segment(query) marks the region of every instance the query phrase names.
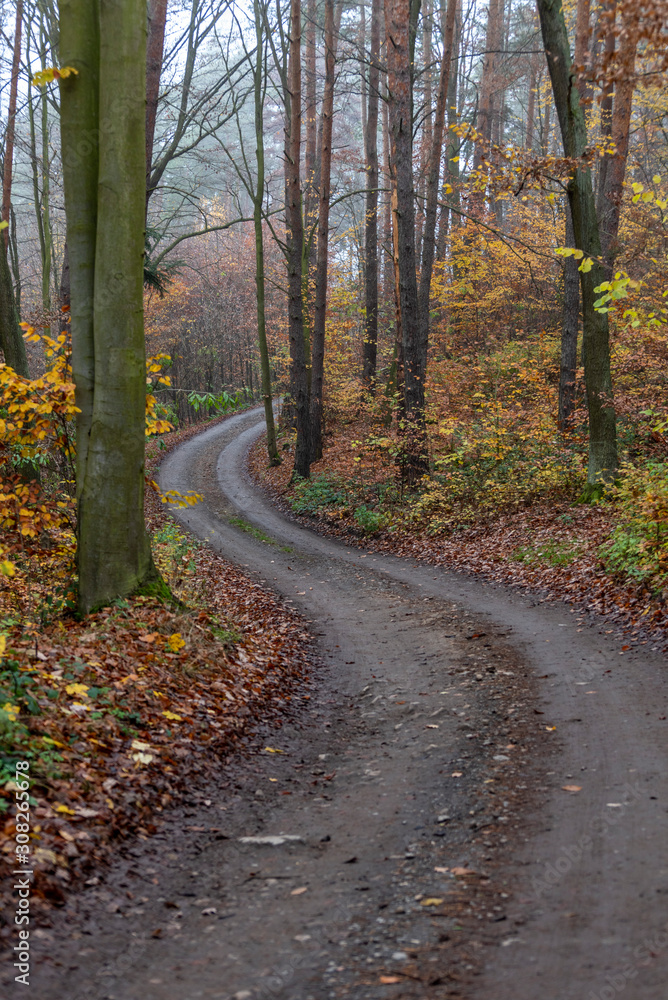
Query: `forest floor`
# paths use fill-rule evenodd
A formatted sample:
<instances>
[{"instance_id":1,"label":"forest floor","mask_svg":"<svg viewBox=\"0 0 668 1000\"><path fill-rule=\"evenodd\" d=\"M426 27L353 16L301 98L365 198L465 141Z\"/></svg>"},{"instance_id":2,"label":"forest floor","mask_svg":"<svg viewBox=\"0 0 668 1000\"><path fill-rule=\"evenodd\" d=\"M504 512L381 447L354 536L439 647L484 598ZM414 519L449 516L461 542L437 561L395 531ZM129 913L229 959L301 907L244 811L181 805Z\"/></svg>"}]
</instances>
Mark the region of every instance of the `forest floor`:
<instances>
[{"instance_id":1,"label":"forest floor","mask_svg":"<svg viewBox=\"0 0 668 1000\"><path fill-rule=\"evenodd\" d=\"M639 642L622 642L600 617L579 625L574 608L427 563L319 536L278 511L243 473L248 450L261 431L261 415L250 411L206 431L170 455L160 469L160 487L201 493L204 503L174 512L177 520L303 616L312 639L310 699L293 703L280 728L270 719L247 745L246 754L229 757L176 808L165 810L157 833L119 845L117 856L83 891L69 899L37 944L32 982L41 1000L61 1000L64 980L71 1000L268 1000L414 1000L469 997L475 1000L578 1000L630 989L639 1000L664 1000L668 966L665 904L668 777L665 766L667 685L664 660Z\"/></svg>"},{"instance_id":2,"label":"forest floor","mask_svg":"<svg viewBox=\"0 0 668 1000\"><path fill-rule=\"evenodd\" d=\"M0 785L0 852L9 860L15 844L13 759L24 757L30 762L33 850L32 918L44 929L54 922L54 908L62 907L71 892L98 883L98 867L129 837L148 838L160 828L162 814L209 780L223 758L242 746L257 717L279 719L290 707L291 697L306 698L309 642L302 618L236 568L177 528L153 489L147 490L147 519L159 568L182 604L167 605L156 597L135 597L79 620L67 612L39 614L39 600L53 583L48 573L22 599L23 618L15 621L17 592L14 581L4 578L5 615L2 628L7 642L0 680L17 714L9 732L0 732L4 744L11 747ZM169 451L203 429L200 423L149 443L149 475ZM0 940L8 946L14 933L12 911L15 904L10 883L0 886Z\"/></svg>"}]
</instances>

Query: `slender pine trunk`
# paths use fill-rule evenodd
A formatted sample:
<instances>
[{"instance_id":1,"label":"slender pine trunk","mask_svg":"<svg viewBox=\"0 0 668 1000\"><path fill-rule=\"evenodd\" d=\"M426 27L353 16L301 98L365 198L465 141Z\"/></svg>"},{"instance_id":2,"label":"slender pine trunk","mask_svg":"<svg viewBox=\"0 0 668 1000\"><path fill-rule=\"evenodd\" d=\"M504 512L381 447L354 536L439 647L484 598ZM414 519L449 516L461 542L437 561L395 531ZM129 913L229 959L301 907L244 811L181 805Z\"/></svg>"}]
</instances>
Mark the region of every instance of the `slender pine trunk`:
<instances>
[{"instance_id":1,"label":"slender pine trunk","mask_svg":"<svg viewBox=\"0 0 668 1000\"><path fill-rule=\"evenodd\" d=\"M370 392L374 393L377 367L378 318L378 181L379 177L377 136L378 130L380 70L379 62L380 52L380 22L381 0L372 0L370 35L369 97L368 106L366 144L366 179L365 248L365 299L366 309L363 354L363 381Z\"/></svg>"},{"instance_id":2,"label":"slender pine trunk","mask_svg":"<svg viewBox=\"0 0 668 1000\"><path fill-rule=\"evenodd\" d=\"M270 465L281 464L277 447L273 408L270 365L266 331L265 296L265 275L262 214L265 180L264 140L263 136L264 122L263 114L266 70L264 30L259 0L254 0L256 36L256 58L254 72L254 99L257 177L254 201L254 219L256 262L256 288L258 339L260 355L262 395L267 431L267 444L268 460Z\"/></svg>"},{"instance_id":3,"label":"slender pine trunk","mask_svg":"<svg viewBox=\"0 0 668 1000\"><path fill-rule=\"evenodd\" d=\"M318 234L314 320L312 344L312 371L310 405L311 460L316 461L322 457L323 417L323 387L326 319L330 189L332 148L332 129L334 94L334 78L336 51L336 40L334 30L334 0L325 0L325 80L322 111L323 128L322 133L321 175L318 221Z\"/></svg>"}]
</instances>

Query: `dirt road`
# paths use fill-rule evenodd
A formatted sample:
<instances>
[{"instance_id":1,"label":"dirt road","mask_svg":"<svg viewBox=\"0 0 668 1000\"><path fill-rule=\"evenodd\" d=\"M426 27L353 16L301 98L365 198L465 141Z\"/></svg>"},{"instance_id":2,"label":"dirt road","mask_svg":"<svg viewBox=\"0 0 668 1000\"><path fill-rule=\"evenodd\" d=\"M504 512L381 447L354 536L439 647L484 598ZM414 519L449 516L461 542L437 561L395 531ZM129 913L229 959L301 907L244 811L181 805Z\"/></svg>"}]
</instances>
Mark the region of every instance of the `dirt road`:
<instances>
[{"instance_id":1,"label":"dirt road","mask_svg":"<svg viewBox=\"0 0 668 1000\"><path fill-rule=\"evenodd\" d=\"M410 561L370 554L317 536L283 517L250 485L243 472L245 452L262 427L256 411L241 414L191 440L167 458L161 470L161 487L202 492L206 502L176 515L192 531L288 599L305 615L317 640L321 664L314 670L310 704L276 732L259 732L246 759L229 764L218 786L195 795L154 837L126 852L101 886L91 887L83 918L64 946L56 937L47 946L61 965L42 964L32 994L42 1000L196 1000L306 1000L470 997L476 1000L665 1000L668 989L668 686L665 663L593 628L580 630L567 606L553 605Z\"/></svg>"}]
</instances>

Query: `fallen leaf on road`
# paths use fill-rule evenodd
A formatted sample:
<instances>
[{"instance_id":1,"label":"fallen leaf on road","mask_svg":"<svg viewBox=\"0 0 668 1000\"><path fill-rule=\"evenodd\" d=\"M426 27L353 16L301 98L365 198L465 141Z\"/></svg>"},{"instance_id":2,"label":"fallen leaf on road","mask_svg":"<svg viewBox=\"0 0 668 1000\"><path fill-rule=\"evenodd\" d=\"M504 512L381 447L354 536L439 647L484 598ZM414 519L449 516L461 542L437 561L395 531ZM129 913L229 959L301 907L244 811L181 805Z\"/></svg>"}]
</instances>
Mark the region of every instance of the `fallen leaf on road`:
<instances>
[{"instance_id":1,"label":"fallen leaf on road","mask_svg":"<svg viewBox=\"0 0 668 1000\"><path fill-rule=\"evenodd\" d=\"M276 753L280 754L285 752L284 751L276 748L268 747L268 746L264 748L264 751L270 753Z\"/></svg>"},{"instance_id":2,"label":"fallen leaf on road","mask_svg":"<svg viewBox=\"0 0 668 1000\"><path fill-rule=\"evenodd\" d=\"M458 771L454 772L453 771L451 777L460 777L464 774L462 772Z\"/></svg>"},{"instance_id":3,"label":"fallen leaf on road","mask_svg":"<svg viewBox=\"0 0 668 1000\"><path fill-rule=\"evenodd\" d=\"M451 871L453 875L458 876L474 875L476 874L475 870L462 867L452 867Z\"/></svg>"},{"instance_id":4,"label":"fallen leaf on road","mask_svg":"<svg viewBox=\"0 0 668 1000\"><path fill-rule=\"evenodd\" d=\"M434 898L430 897L424 899L420 901L420 906L437 906L443 904L443 898Z\"/></svg>"},{"instance_id":5,"label":"fallen leaf on road","mask_svg":"<svg viewBox=\"0 0 668 1000\"><path fill-rule=\"evenodd\" d=\"M380 976L379 981L382 984L393 984L398 983L402 981L402 977L398 976Z\"/></svg>"},{"instance_id":6,"label":"fallen leaf on road","mask_svg":"<svg viewBox=\"0 0 668 1000\"><path fill-rule=\"evenodd\" d=\"M435 866L434 871L441 873L446 873L450 872L448 867L436 867Z\"/></svg>"},{"instance_id":7,"label":"fallen leaf on road","mask_svg":"<svg viewBox=\"0 0 668 1000\"><path fill-rule=\"evenodd\" d=\"M305 887L300 887L293 890L289 893L293 896L301 895L307 891L308 887L304 886Z\"/></svg>"},{"instance_id":8,"label":"fallen leaf on road","mask_svg":"<svg viewBox=\"0 0 668 1000\"><path fill-rule=\"evenodd\" d=\"M562 786L562 789L567 791L570 792L578 792L582 790L582 786L572 785L564 785L566 786Z\"/></svg>"}]
</instances>

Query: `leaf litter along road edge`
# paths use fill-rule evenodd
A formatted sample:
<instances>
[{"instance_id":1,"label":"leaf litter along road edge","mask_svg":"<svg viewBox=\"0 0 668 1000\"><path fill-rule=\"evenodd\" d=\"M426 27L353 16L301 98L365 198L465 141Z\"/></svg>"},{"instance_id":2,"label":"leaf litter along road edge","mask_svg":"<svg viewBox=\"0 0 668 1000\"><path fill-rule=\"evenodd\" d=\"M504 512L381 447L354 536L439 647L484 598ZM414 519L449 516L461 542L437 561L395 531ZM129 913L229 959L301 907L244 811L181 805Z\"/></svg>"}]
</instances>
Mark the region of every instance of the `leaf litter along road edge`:
<instances>
[{"instance_id":1,"label":"leaf litter along road edge","mask_svg":"<svg viewBox=\"0 0 668 1000\"><path fill-rule=\"evenodd\" d=\"M292 707L292 699L307 698L311 640L300 615L229 562L177 529L153 490L147 489L146 504L148 528L164 542L155 546L161 570L186 608L169 607L157 598L135 597L79 621L61 615L34 637L20 637L17 630L9 633L5 656L21 684L11 757L31 760L32 917L39 923L50 924L52 907L58 907L105 863L119 842L129 836L147 837L160 826L160 812L178 803L185 790L206 779L219 760L240 747L258 719L279 721ZM8 773L0 786L0 854L8 860L15 846L14 785ZM171 450L221 420L191 426L147 443L147 479ZM15 900L7 882L0 889L0 939L11 942Z\"/></svg>"},{"instance_id":2,"label":"leaf litter along road edge","mask_svg":"<svg viewBox=\"0 0 668 1000\"><path fill-rule=\"evenodd\" d=\"M498 517L452 531L448 536L429 534L417 528L364 533L350 510L336 517L327 514L299 515L290 506L292 454L285 452L282 466L267 468L264 459L265 435L252 444L249 454L249 469L253 482L285 515L321 534L371 552L388 553L442 567L480 579L503 584L536 596L539 601L567 602L578 617L578 623L610 628L606 632L653 651L668 652L668 607L664 599L649 594L646 588L630 579L610 575L603 567L598 552L616 523L609 505L585 505L562 499L536 502L524 510L499 513ZM558 549L561 545L573 555L563 565L549 561L549 547L556 543ZM312 468L313 477L328 469L327 449L323 459ZM349 464L338 462L335 455L333 469ZM548 558L541 557L542 547L548 547Z\"/></svg>"}]
</instances>

